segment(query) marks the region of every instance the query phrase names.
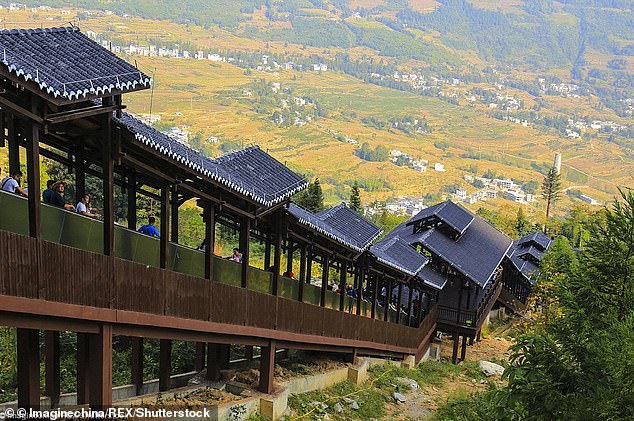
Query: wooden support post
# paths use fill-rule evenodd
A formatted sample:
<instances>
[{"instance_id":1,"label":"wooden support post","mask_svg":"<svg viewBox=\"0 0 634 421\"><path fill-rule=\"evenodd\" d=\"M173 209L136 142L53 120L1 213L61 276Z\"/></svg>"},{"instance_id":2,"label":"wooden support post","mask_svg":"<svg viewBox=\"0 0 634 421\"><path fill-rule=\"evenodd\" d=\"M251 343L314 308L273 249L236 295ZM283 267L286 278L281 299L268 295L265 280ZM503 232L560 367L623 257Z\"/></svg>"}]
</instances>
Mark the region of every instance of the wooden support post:
<instances>
[{"instance_id":1,"label":"wooden support post","mask_svg":"<svg viewBox=\"0 0 634 421\"><path fill-rule=\"evenodd\" d=\"M249 361L253 360L253 346L247 345L244 348L244 355L246 360Z\"/></svg>"},{"instance_id":2,"label":"wooden support post","mask_svg":"<svg viewBox=\"0 0 634 421\"><path fill-rule=\"evenodd\" d=\"M308 248L307 252L306 269L306 276L305 280L308 285L311 281L312 277L313 253L312 245L309 245Z\"/></svg>"},{"instance_id":3,"label":"wooden support post","mask_svg":"<svg viewBox=\"0 0 634 421\"><path fill-rule=\"evenodd\" d=\"M195 354L194 367L195 371L200 372L205 368L206 346L205 342L199 342L195 344Z\"/></svg>"},{"instance_id":4,"label":"wooden support post","mask_svg":"<svg viewBox=\"0 0 634 421\"><path fill-rule=\"evenodd\" d=\"M347 354L347 362L353 365L354 365L357 363L358 357L358 350L357 348L353 348L351 353L349 354Z\"/></svg>"},{"instance_id":5,"label":"wooden support post","mask_svg":"<svg viewBox=\"0 0 634 421\"><path fill-rule=\"evenodd\" d=\"M374 275L370 275L372 283L373 290L372 293L371 316L373 320L376 316L376 308L379 290L378 288L379 280L378 276Z\"/></svg>"},{"instance_id":6,"label":"wooden support post","mask_svg":"<svg viewBox=\"0 0 634 421\"><path fill-rule=\"evenodd\" d=\"M112 133L112 114L108 113L103 116L102 135L102 166L103 188L103 218L104 240L104 255L114 255L114 165L112 149L113 138ZM103 106L110 106L112 98L107 97L103 99Z\"/></svg>"},{"instance_id":7,"label":"wooden support post","mask_svg":"<svg viewBox=\"0 0 634 421\"><path fill-rule=\"evenodd\" d=\"M268 271L271 266L271 250L270 233L266 233L265 236L264 243L265 247L264 254L264 266L263 270Z\"/></svg>"},{"instance_id":8,"label":"wooden support post","mask_svg":"<svg viewBox=\"0 0 634 421\"><path fill-rule=\"evenodd\" d=\"M344 312L346 292L347 274L347 262L342 261L340 265L340 278L339 282L340 294L339 310Z\"/></svg>"},{"instance_id":9,"label":"wooden support post","mask_svg":"<svg viewBox=\"0 0 634 421\"><path fill-rule=\"evenodd\" d=\"M465 361L467 342L467 337L463 335L462 338L462 345L461 352L460 361Z\"/></svg>"},{"instance_id":10,"label":"wooden support post","mask_svg":"<svg viewBox=\"0 0 634 421\"><path fill-rule=\"evenodd\" d=\"M273 382L274 378L275 356L275 350L276 348L275 341L270 341L268 346L261 348L260 367L260 381L258 390L263 393L270 394L274 391L274 384Z\"/></svg>"},{"instance_id":11,"label":"wooden support post","mask_svg":"<svg viewBox=\"0 0 634 421\"><path fill-rule=\"evenodd\" d=\"M60 333L57 331L45 331L45 385L46 395L51 399L51 408L56 408L59 406L60 392Z\"/></svg>"},{"instance_id":12,"label":"wooden support post","mask_svg":"<svg viewBox=\"0 0 634 421\"><path fill-rule=\"evenodd\" d=\"M40 386L39 337L38 330L17 328L17 368L18 390L18 407L25 408L39 409L40 405Z\"/></svg>"},{"instance_id":13,"label":"wooden support post","mask_svg":"<svg viewBox=\"0 0 634 421\"><path fill-rule=\"evenodd\" d=\"M220 368L225 369L229 368L230 364L231 353L230 351L231 349L229 344L223 344L219 345L219 356L218 358L220 362Z\"/></svg>"},{"instance_id":14,"label":"wooden support post","mask_svg":"<svg viewBox=\"0 0 634 421\"><path fill-rule=\"evenodd\" d=\"M401 319L400 314L401 316L402 300L402 290L403 284L399 282L398 284L398 288L397 292L398 296L397 295L396 315L396 323L399 324Z\"/></svg>"},{"instance_id":15,"label":"wooden support post","mask_svg":"<svg viewBox=\"0 0 634 421\"><path fill-rule=\"evenodd\" d=\"M479 342L481 341L481 330L478 330L476 337L476 341Z\"/></svg>"},{"instance_id":16,"label":"wooden support post","mask_svg":"<svg viewBox=\"0 0 634 421\"><path fill-rule=\"evenodd\" d=\"M11 175L20 170L19 140L17 135L17 131L15 125L15 119L12 113L6 112L6 121L8 147L9 171Z\"/></svg>"},{"instance_id":17,"label":"wooden support post","mask_svg":"<svg viewBox=\"0 0 634 421\"><path fill-rule=\"evenodd\" d=\"M276 296L278 295L279 281L281 266L281 257L282 249L281 251L282 235L282 212L281 210L276 213L274 220L275 225L273 235L274 235L273 242L273 251L274 253L273 260L272 293L272 295Z\"/></svg>"},{"instance_id":18,"label":"wooden support post","mask_svg":"<svg viewBox=\"0 0 634 421\"><path fill-rule=\"evenodd\" d=\"M414 289L413 286L413 282L410 282L408 286L408 294L407 315L407 321L406 325L408 326L412 326L412 315L414 303L413 296ZM420 296L420 291L419 294Z\"/></svg>"},{"instance_id":19,"label":"wooden support post","mask_svg":"<svg viewBox=\"0 0 634 421\"><path fill-rule=\"evenodd\" d=\"M249 254L250 244L250 218L244 217L241 222L240 227L240 252L242 253L241 274L241 285L243 289L248 287Z\"/></svg>"},{"instance_id":20,"label":"wooden support post","mask_svg":"<svg viewBox=\"0 0 634 421\"><path fill-rule=\"evenodd\" d=\"M170 189L169 184L165 183L161 189L160 222L160 268L164 269L168 269L169 255L169 195Z\"/></svg>"},{"instance_id":21,"label":"wooden support post","mask_svg":"<svg viewBox=\"0 0 634 421\"><path fill-rule=\"evenodd\" d=\"M207 346L207 365L206 378L207 380L216 381L220 380L221 376L220 370L219 351L219 344L209 343Z\"/></svg>"},{"instance_id":22,"label":"wooden support post","mask_svg":"<svg viewBox=\"0 0 634 421\"><path fill-rule=\"evenodd\" d=\"M39 132L39 127L35 124L28 123L29 140L27 138L27 168L28 190L29 231L30 236L34 238L41 238L41 232L40 179L40 171ZM34 100L33 108L36 112L36 104Z\"/></svg>"},{"instance_id":23,"label":"wooden support post","mask_svg":"<svg viewBox=\"0 0 634 421\"><path fill-rule=\"evenodd\" d=\"M392 280L388 278L386 289L386 297L384 309L384 321L388 321L389 317L390 305L392 301L392 287L393 289Z\"/></svg>"},{"instance_id":24,"label":"wooden support post","mask_svg":"<svg viewBox=\"0 0 634 421\"><path fill-rule=\"evenodd\" d=\"M127 216L128 228L132 230L136 230L137 222L137 214L136 191L136 172L131 168L127 178L128 182L127 197Z\"/></svg>"},{"instance_id":25,"label":"wooden support post","mask_svg":"<svg viewBox=\"0 0 634 421\"><path fill-rule=\"evenodd\" d=\"M77 333L77 348L76 363L77 385L77 405L87 404L89 401L89 393L90 385L88 380L89 376L88 371L89 373L89 335L84 333Z\"/></svg>"},{"instance_id":26,"label":"wooden support post","mask_svg":"<svg viewBox=\"0 0 634 421\"><path fill-rule=\"evenodd\" d=\"M322 256L322 282L320 294L320 306L323 307L325 306L325 302L326 292L328 286L328 282L330 265L330 257L326 252Z\"/></svg>"},{"instance_id":27,"label":"wooden support post","mask_svg":"<svg viewBox=\"0 0 634 421\"><path fill-rule=\"evenodd\" d=\"M90 385L89 387L90 397L89 401L91 409L104 409L112 406L112 326L108 324L101 324L99 334L89 334L89 363L90 373L89 377Z\"/></svg>"},{"instance_id":28,"label":"wooden support post","mask_svg":"<svg viewBox=\"0 0 634 421\"><path fill-rule=\"evenodd\" d=\"M459 340L459 336L457 332L453 332L453 346L452 359L452 363L455 364L458 362L458 352Z\"/></svg>"},{"instance_id":29,"label":"wooden support post","mask_svg":"<svg viewBox=\"0 0 634 421\"><path fill-rule=\"evenodd\" d=\"M297 300L301 302L303 301L304 284L306 281L306 274L307 252L307 248L306 244L302 244L300 250L300 262L298 294Z\"/></svg>"},{"instance_id":30,"label":"wooden support post","mask_svg":"<svg viewBox=\"0 0 634 421\"><path fill-rule=\"evenodd\" d=\"M84 149L84 144L80 139L75 145L75 151L74 155L75 167L74 169L75 173L75 203L79 203L86 192L86 179Z\"/></svg>"},{"instance_id":31,"label":"wooden support post","mask_svg":"<svg viewBox=\"0 0 634 421\"><path fill-rule=\"evenodd\" d=\"M170 389L171 367L171 355L172 341L167 339L161 339L159 352L160 356L159 361L159 391L166 391Z\"/></svg>"},{"instance_id":32,"label":"wooden support post","mask_svg":"<svg viewBox=\"0 0 634 421\"><path fill-rule=\"evenodd\" d=\"M358 269L357 294L356 300L357 300L356 314L359 315L361 314L361 310L363 297L363 285L366 277L365 273L365 259L361 258L360 265Z\"/></svg>"},{"instance_id":33,"label":"wooden support post","mask_svg":"<svg viewBox=\"0 0 634 421\"><path fill-rule=\"evenodd\" d=\"M173 185L171 195L171 213L170 211L171 229L170 233L171 235L171 242L177 244L179 240L179 205L180 207L178 188L177 190L177 185Z\"/></svg>"},{"instance_id":34,"label":"wooden support post","mask_svg":"<svg viewBox=\"0 0 634 421\"><path fill-rule=\"evenodd\" d=\"M286 272L290 273L293 272L293 264L294 246L293 242L289 239L287 239L287 257Z\"/></svg>"},{"instance_id":35,"label":"wooden support post","mask_svg":"<svg viewBox=\"0 0 634 421\"><path fill-rule=\"evenodd\" d=\"M473 336L469 336L468 339L468 345L471 346L472 346L474 341L474 337Z\"/></svg>"},{"instance_id":36,"label":"wooden support post","mask_svg":"<svg viewBox=\"0 0 634 421\"><path fill-rule=\"evenodd\" d=\"M144 379L143 372L143 337L133 337L131 340L131 352L130 356L131 378L132 382L135 386L135 394L140 396L143 392Z\"/></svg>"},{"instance_id":37,"label":"wooden support post","mask_svg":"<svg viewBox=\"0 0 634 421\"><path fill-rule=\"evenodd\" d=\"M214 263L213 252L215 245L215 230L216 208L214 204L208 202L204 210L205 228L205 279L213 280L213 267Z\"/></svg>"}]
</instances>

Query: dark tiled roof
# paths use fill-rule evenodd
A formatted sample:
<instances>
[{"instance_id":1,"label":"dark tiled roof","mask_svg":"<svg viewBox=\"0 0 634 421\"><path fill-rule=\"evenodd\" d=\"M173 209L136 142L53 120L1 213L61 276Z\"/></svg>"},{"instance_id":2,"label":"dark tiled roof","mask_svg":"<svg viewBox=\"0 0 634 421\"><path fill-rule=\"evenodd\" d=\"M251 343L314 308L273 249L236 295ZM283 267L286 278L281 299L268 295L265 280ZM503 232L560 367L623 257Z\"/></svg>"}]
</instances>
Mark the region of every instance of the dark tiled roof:
<instances>
[{"instance_id":1,"label":"dark tiled roof","mask_svg":"<svg viewBox=\"0 0 634 421\"><path fill-rule=\"evenodd\" d=\"M398 237L393 237L379 242L370 248L370 253L376 257L381 262L400 271L412 276L415 275L427 264L428 260L425 256L419 253L406 242Z\"/></svg>"},{"instance_id":2,"label":"dark tiled roof","mask_svg":"<svg viewBox=\"0 0 634 421\"><path fill-rule=\"evenodd\" d=\"M381 235L383 231L343 203L330 209L317 213L316 216L328 224L334 227L348 238L353 240L361 249L365 249Z\"/></svg>"},{"instance_id":3,"label":"dark tiled roof","mask_svg":"<svg viewBox=\"0 0 634 421\"><path fill-rule=\"evenodd\" d=\"M514 242L510 250L508 251L507 256L512 263L529 282L534 283L539 273L539 265L544 255L552 243L551 239L541 232L537 232L523 236Z\"/></svg>"},{"instance_id":4,"label":"dark tiled roof","mask_svg":"<svg viewBox=\"0 0 634 421\"><path fill-rule=\"evenodd\" d=\"M366 250L370 245L382 232L382 230L353 211L343 204L328 210L315 214L309 212L296 204L291 203L288 208L288 213L294 217L299 223L308 227L336 241L345 246L360 252Z\"/></svg>"},{"instance_id":5,"label":"dark tiled roof","mask_svg":"<svg viewBox=\"0 0 634 421\"><path fill-rule=\"evenodd\" d=\"M529 234L524 236L517 240L518 245L523 246L530 245L531 242L538 247L543 251L547 249L551 245L552 240L543 233L539 231Z\"/></svg>"},{"instance_id":6,"label":"dark tiled roof","mask_svg":"<svg viewBox=\"0 0 634 421\"><path fill-rule=\"evenodd\" d=\"M434 269L429 265L427 265L419 272L418 277L426 284L437 290L442 290L447 282L447 277Z\"/></svg>"},{"instance_id":7,"label":"dark tiled roof","mask_svg":"<svg viewBox=\"0 0 634 421\"><path fill-rule=\"evenodd\" d=\"M149 87L151 79L133 66L115 55L81 33L78 28L52 28L48 29L14 30L0 31L0 54L2 54L2 63L8 71L25 80L35 82L43 92L56 98L60 97L69 100L78 100L88 95L105 96L114 89L123 92L139 88L139 86Z\"/></svg>"},{"instance_id":8,"label":"dark tiled roof","mask_svg":"<svg viewBox=\"0 0 634 421\"><path fill-rule=\"evenodd\" d=\"M474 220L475 216L460 206L448 200L425 209L420 212L406 224L413 225L418 222L424 222L431 219L435 219L445 224L453 230L459 235L463 234Z\"/></svg>"},{"instance_id":9,"label":"dark tiled roof","mask_svg":"<svg viewBox=\"0 0 634 421\"><path fill-rule=\"evenodd\" d=\"M400 225L386 237L399 236L410 244L418 243L483 288L486 286L505 256L512 244L512 240L481 218L469 213L473 219L459 238L454 239L442 229L434 227L425 230L419 233L414 234L411 225L412 221L421 220L420 213L409 221ZM425 208L421 213L427 213ZM464 212L468 211L461 208Z\"/></svg>"},{"instance_id":10,"label":"dark tiled roof","mask_svg":"<svg viewBox=\"0 0 634 421\"><path fill-rule=\"evenodd\" d=\"M224 185L230 189L265 206L271 206L289 197L296 192L305 188L307 184L305 180L256 146L215 159L211 159L149 126L129 114L123 113L120 119L115 118L116 122L135 136L136 140L156 150L170 158L185 165L207 177Z\"/></svg>"}]
</instances>

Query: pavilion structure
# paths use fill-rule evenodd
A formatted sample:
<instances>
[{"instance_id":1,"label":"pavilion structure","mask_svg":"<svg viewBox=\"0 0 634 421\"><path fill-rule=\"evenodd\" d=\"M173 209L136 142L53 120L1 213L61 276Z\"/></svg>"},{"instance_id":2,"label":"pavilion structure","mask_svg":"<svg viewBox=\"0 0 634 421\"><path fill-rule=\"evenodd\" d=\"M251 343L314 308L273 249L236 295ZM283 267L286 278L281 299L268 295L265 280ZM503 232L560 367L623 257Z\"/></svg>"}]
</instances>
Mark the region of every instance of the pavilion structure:
<instances>
[{"instance_id":1,"label":"pavilion structure","mask_svg":"<svg viewBox=\"0 0 634 421\"><path fill-rule=\"evenodd\" d=\"M438 297L438 330L453 335L453 349L452 360L457 362L459 341L462 337L462 349L460 359L464 359L467 343L479 337L481 328L489 312L495 303L502 287L502 270L505 257L512 244L512 240L485 221L461 206L448 200L423 210L406 222L400 225L387 235L385 239L400 238L416 249L429 260L426 276L442 289Z\"/></svg>"},{"instance_id":2,"label":"pavilion structure","mask_svg":"<svg viewBox=\"0 0 634 421\"><path fill-rule=\"evenodd\" d=\"M247 358L253 358L253 347L261 348L259 391L272 394L276 349L301 349L344 353L353 361L358 354L419 361L426 354L437 330L454 335L453 360L457 362L459 340L462 336L462 359L503 289L521 301L526 299L531 278L526 270L535 267L550 243L538 235L515 242L480 218L449 200L426 209L382 238L382 230L343 204L313 214L290 200L293 195L307 187L307 181L255 145L214 159L173 139L125 112L123 95L150 87L152 80L140 70L95 43L75 28L0 31L0 126L0 147L7 149L11 174L25 168L29 198L0 191L0 325L17 327L18 406L36 408L40 406L40 332L44 332L46 394L55 408L60 400L60 331L77 332L77 403L100 409L112 405L112 345L115 334L132 338L130 369L138 395L143 392L143 339L160 339L159 389L164 392L172 387L171 349L174 339L196 342L196 371L206 370L207 379L217 379L230 362L230 345L244 345ZM42 157L63 164L73 175L77 203L85 192L104 198L101 221L41 202ZM205 231L198 250L179 243L180 207L193 200L201 210ZM137 232L139 201L145 197L157 200L160 237L154 238ZM242 261L235 262L215 256L217 225L237 232ZM252 245L264 245L263 266L252 265Z\"/></svg>"},{"instance_id":3,"label":"pavilion structure","mask_svg":"<svg viewBox=\"0 0 634 421\"><path fill-rule=\"evenodd\" d=\"M436 328L432 310L423 317L376 318L364 300L344 294L348 283L364 289L374 270L368 249L381 230L343 205L302 220L301 209L288 201L293 194L305 188L308 182L256 146L213 159L172 139L124 112L123 94L149 88L152 80L144 73L87 38L76 28L0 31L0 48L2 52L0 98L1 146L7 148L11 173L25 167L28 199L0 191L0 324L17 327L19 406L37 408L40 403L39 374L39 331L45 331L46 393L55 407L60 397L59 331L77 332L77 403L97 408L112 405L112 336L130 336L133 341L130 369L139 394L143 389L143 338L161 339L159 390L170 389L172 340L196 341L196 369L206 368L208 378L217 378L229 361L229 344L260 347L260 390L267 393L274 391L273 372L276 349L301 349L402 358L426 349ZM73 173L77 202L84 193L103 196L102 221L41 203L42 157L59 162ZM206 232L201 251L178 244L179 208L188 200L195 200L201 209ZM160 239L138 234L137 203L142 196L159 201ZM214 256L216 225L224 225L238 232L242 261L237 263ZM256 242L265 243L265 265L259 269L250 264L250 246ZM294 252L300 255L302 282L283 275L293 271ZM313 263L324 266L321 286L310 285ZM339 272L340 294L328 289L330 268ZM98 180L102 190L87 192L87 179ZM388 275L400 280L408 278L393 267ZM289 263L280 267L284 252Z\"/></svg>"},{"instance_id":4,"label":"pavilion structure","mask_svg":"<svg viewBox=\"0 0 634 421\"><path fill-rule=\"evenodd\" d=\"M535 283L539 275L539 268L542 258L547 252L553 241L540 231L525 235L514 241L512 246L507 253L507 259L505 260L503 281L504 287L500 296L499 301L514 312L521 312L525 310L532 287Z\"/></svg>"}]
</instances>

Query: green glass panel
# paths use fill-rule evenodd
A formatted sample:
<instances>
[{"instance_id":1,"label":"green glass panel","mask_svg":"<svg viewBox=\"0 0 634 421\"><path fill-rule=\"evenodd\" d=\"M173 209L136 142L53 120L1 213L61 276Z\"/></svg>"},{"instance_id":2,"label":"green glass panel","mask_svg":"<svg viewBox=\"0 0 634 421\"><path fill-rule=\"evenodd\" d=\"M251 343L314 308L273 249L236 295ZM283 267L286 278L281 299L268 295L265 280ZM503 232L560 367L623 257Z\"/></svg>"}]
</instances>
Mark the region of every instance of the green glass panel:
<instances>
[{"instance_id":1,"label":"green glass panel","mask_svg":"<svg viewBox=\"0 0 634 421\"><path fill-rule=\"evenodd\" d=\"M28 209L28 203L27 199L18 196L4 191L0 191L0 209L2 209L2 216L0 219L0 229L24 235L29 235Z\"/></svg>"},{"instance_id":2,"label":"green glass panel","mask_svg":"<svg viewBox=\"0 0 634 421\"><path fill-rule=\"evenodd\" d=\"M318 287L311 284L306 284L304 287L303 298L303 302L315 305L320 305L320 295L321 289Z\"/></svg>"},{"instance_id":3,"label":"green glass panel","mask_svg":"<svg viewBox=\"0 0 634 421\"><path fill-rule=\"evenodd\" d=\"M241 267L238 263L225 259L220 258L214 256L214 280L225 284L237 286L241 286Z\"/></svg>"},{"instance_id":4,"label":"green glass panel","mask_svg":"<svg viewBox=\"0 0 634 421\"><path fill-rule=\"evenodd\" d=\"M255 291L270 294L271 292L272 273L270 272L261 270L256 268L250 267L248 273L248 289Z\"/></svg>"},{"instance_id":5,"label":"green glass panel","mask_svg":"<svg viewBox=\"0 0 634 421\"><path fill-rule=\"evenodd\" d=\"M298 295L299 291L299 280L292 279L287 277L280 277L278 287L278 295L281 297L293 300L297 300Z\"/></svg>"}]
</instances>

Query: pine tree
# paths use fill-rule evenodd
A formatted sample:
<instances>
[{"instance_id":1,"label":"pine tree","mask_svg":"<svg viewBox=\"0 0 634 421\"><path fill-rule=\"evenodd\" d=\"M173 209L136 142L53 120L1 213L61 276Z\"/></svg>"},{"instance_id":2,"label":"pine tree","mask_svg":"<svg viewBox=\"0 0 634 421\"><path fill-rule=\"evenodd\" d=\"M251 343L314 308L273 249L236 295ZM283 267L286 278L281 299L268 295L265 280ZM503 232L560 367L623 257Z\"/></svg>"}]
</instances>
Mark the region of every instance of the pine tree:
<instances>
[{"instance_id":1,"label":"pine tree","mask_svg":"<svg viewBox=\"0 0 634 421\"><path fill-rule=\"evenodd\" d=\"M554 203L560 199L562 190L561 179L560 174L554 166L553 166L545 177L542 186L542 196L546 201L546 221L548 221L550 214L551 207ZM544 231L546 231L546 224L544 227Z\"/></svg>"},{"instance_id":2,"label":"pine tree","mask_svg":"<svg viewBox=\"0 0 634 421\"><path fill-rule=\"evenodd\" d=\"M359 213L361 213L362 209L362 207L359 188L357 181L355 180L352 186L350 197L349 208Z\"/></svg>"},{"instance_id":3,"label":"pine tree","mask_svg":"<svg viewBox=\"0 0 634 421\"><path fill-rule=\"evenodd\" d=\"M515 225L515 229L519 237L528 234L532 231L532 226L530 222L524 213L522 205L518 209Z\"/></svg>"},{"instance_id":4,"label":"pine tree","mask_svg":"<svg viewBox=\"0 0 634 421\"><path fill-rule=\"evenodd\" d=\"M316 178L314 182L309 186L308 191L307 210L314 213L320 211L324 209L324 201L322 189L320 183L319 178Z\"/></svg>"}]
</instances>

